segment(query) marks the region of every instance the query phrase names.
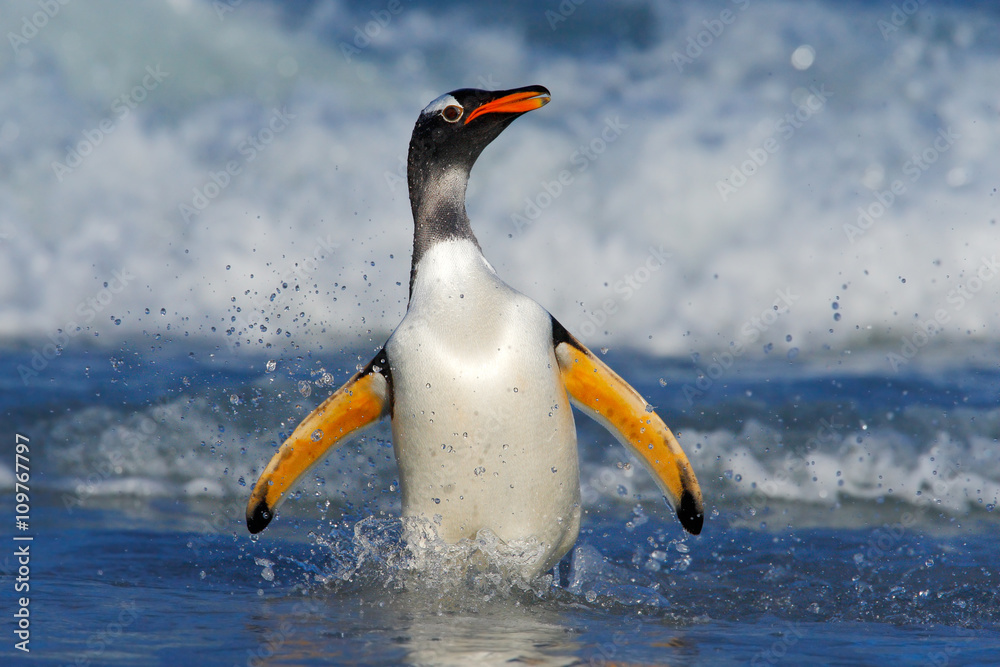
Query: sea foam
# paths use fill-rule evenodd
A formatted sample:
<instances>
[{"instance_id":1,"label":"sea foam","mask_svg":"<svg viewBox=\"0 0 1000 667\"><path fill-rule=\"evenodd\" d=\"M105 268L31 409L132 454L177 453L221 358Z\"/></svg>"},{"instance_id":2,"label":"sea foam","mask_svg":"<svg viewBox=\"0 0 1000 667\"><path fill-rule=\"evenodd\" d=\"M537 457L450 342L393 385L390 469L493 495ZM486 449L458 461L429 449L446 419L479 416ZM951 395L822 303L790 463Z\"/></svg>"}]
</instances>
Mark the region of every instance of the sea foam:
<instances>
[{"instance_id":1,"label":"sea foam","mask_svg":"<svg viewBox=\"0 0 1000 667\"><path fill-rule=\"evenodd\" d=\"M658 354L721 353L738 344L757 357L769 343L784 352L880 346L906 360L930 342L988 339L998 324L995 271L997 198L989 175L997 172L997 20L994 14L947 6L920 12L883 36L892 10L880 6L780 2L724 3L718 7L630 5L616 12L622 38L609 44L604 25L583 7L552 30L543 12L523 7L510 20L489 25L454 9L406 6L357 54L345 49L372 18L330 1L293 16L276 5L248 3L219 17L211 3L175 2L157 6L68 5L26 44L0 53L0 149L5 177L0 183L0 336L44 353L46 345L106 344L137 338L289 352L305 348L379 345L405 311L412 223L401 168L415 116L437 94L462 86L511 87L538 82L552 89L553 103L517 121L481 158L471 178L468 208L485 253L506 280L541 303L592 346L616 345ZM31 15L38 7L28 1L11 3L9 16ZM780 294L791 295L789 307L774 310Z\"/></svg>"}]
</instances>

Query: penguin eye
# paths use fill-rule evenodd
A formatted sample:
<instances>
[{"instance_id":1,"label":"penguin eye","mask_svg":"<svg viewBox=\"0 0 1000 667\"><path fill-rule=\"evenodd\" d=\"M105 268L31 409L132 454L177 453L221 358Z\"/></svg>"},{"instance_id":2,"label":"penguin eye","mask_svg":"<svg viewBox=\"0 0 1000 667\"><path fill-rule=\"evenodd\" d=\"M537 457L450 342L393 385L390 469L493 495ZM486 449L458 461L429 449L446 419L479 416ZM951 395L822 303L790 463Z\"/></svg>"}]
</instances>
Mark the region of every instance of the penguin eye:
<instances>
[{"instance_id":1,"label":"penguin eye","mask_svg":"<svg viewBox=\"0 0 1000 667\"><path fill-rule=\"evenodd\" d=\"M441 117L446 121L450 123L455 123L463 116L464 110L461 106L455 105L447 105L441 112Z\"/></svg>"}]
</instances>

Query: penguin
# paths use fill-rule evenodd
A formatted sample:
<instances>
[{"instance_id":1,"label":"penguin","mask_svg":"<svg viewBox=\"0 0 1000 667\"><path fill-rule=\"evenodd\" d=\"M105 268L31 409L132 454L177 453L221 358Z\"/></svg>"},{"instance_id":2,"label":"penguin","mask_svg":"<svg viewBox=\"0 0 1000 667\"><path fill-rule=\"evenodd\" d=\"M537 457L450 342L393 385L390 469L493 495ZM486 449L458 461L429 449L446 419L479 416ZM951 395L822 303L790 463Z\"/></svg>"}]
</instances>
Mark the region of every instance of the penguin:
<instances>
[{"instance_id":1,"label":"penguin","mask_svg":"<svg viewBox=\"0 0 1000 667\"><path fill-rule=\"evenodd\" d=\"M539 304L506 284L484 256L472 229L464 202L471 169L482 151L518 116L546 105L551 99L546 87L530 86L502 91L459 89L436 98L419 114L409 146L407 172L414 231L408 307L403 319L374 358L303 420L274 455L256 483L246 509L247 528L254 534L264 530L297 480L344 440L387 416L390 420L404 519L418 519L438 538L451 545L489 531L505 545L526 547L519 572L528 579L549 570L574 546L581 520L579 467L573 406L603 425L646 466L686 531L699 535L705 518L701 490L688 459L671 430L637 391L607 366Z\"/></svg>"}]
</instances>

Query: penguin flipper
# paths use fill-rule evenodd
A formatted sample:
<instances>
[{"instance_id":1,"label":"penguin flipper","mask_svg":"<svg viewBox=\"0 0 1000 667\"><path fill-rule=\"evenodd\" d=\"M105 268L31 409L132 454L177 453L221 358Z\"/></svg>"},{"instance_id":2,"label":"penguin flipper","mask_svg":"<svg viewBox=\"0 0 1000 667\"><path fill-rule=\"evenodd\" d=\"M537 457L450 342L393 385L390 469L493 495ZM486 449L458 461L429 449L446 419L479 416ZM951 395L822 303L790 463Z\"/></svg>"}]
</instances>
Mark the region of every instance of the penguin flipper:
<instances>
[{"instance_id":1,"label":"penguin flipper","mask_svg":"<svg viewBox=\"0 0 1000 667\"><path fill-rule=\"evenodd\" d=\"M606 365L553 318L553 341L563 383L574 405L610 431L623 444L636 454L654 478L674 509L683 527L689 532L696 535L700 533L704 518L702 495L700 487L687 457L671 431L638 392Z\"/></svg>"},{"instance_id":2,"label":"penguin flipper","mask_svg":"<svg viewBox=\"0 0 1000 667\"><path fill-rule=\"evenodd\" d=\"M246 513L247 525L250 533L259 533L267 526L292 486L332 448L341 443L347 436L375 422L387 413L390 400L391 385L388 364L383 350L361 371L357 373L302 421L274 455L256 483L249 500Z\"/></svg>"}]
</instances>

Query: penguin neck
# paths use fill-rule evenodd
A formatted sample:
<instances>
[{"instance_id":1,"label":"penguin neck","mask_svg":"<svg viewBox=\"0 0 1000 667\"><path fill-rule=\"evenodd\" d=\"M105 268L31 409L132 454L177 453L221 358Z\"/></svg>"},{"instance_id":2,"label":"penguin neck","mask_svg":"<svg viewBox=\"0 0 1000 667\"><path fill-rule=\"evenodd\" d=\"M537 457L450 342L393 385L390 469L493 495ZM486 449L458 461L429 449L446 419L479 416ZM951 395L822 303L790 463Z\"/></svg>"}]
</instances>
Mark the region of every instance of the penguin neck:
<instances>
[{"instance_id":1,"label":"penguin neck","mask_svg":"<svg viewBox=\"0 0 1000 667\"><path fill-rule=\"evenodd\" d=\"M414 219L414 238L410 282L410 292L411 296L418 263L427 251L439 242L457 239L467 239L482 252L472 229L465 207L465 201L469 170L459 167L450 167L440 170L430 169L417 173L411 169L409 183L411 206Z\"/></svg>"}]
</instances>

